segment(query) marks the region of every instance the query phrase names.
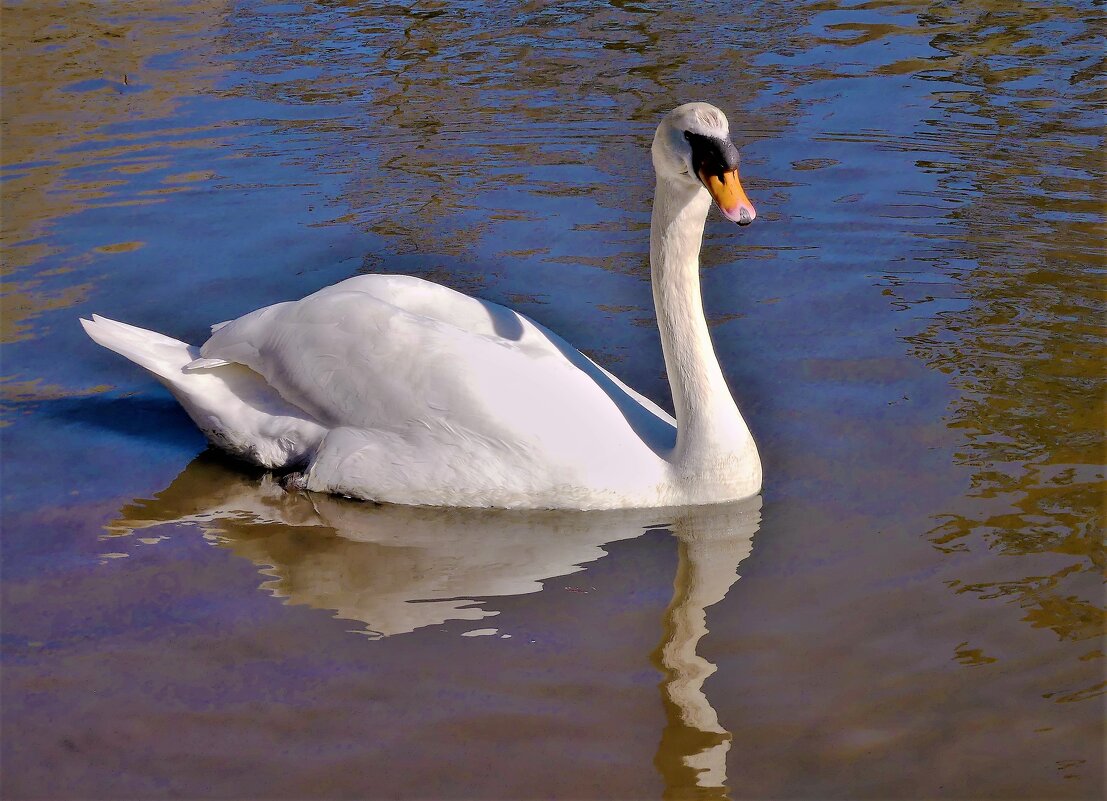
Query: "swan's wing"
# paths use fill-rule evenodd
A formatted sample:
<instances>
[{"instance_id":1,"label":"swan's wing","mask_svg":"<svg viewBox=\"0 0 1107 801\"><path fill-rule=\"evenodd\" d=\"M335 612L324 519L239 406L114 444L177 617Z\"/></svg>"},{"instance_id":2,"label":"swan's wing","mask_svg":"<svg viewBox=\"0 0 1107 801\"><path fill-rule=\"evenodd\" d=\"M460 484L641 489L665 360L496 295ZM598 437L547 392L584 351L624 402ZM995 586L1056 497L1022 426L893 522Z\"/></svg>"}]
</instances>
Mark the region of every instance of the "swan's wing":
<instances>
[{"instance_id":1,"label":"swan's wing","mask_svg":"<svg viewBox=\"0 0 1107 801\"><path fill-rule=\"evenodd\" d=\"M364 276L344 281L297 302L278 304L255 312L221 327L202 348L202 358L241 363L261 374L284 398L330 426L348 426L401 432L413 426L436 426L525 447L557 442L569 434L583 442L589 436L608 442L625 431L657 450L672 446L673 426L668 415L623 385L552 333L502 306L470 298L440 286L406 276Z\"/></svg>"},{"instance_id":2,"label":"swan's wing","mask_svg":"<svg viewBox=\"0 0 1107 801\"><path fill-rule=\"evenodd\" d=\"M358 287L389 303L412 313L433 318L474 334L504 338L519 343L533 354L545 351L550 356L560 355L588 370L581 360L588 359L558 336L529 318L501 305L471 297L442 286L410 276L394 275L375 275L350 279L346 284ZM589 359L589 363L620 390L661 420L675 427L675 419L655 403L628 386L606 369Z\"/></svg>"}]
</instances>

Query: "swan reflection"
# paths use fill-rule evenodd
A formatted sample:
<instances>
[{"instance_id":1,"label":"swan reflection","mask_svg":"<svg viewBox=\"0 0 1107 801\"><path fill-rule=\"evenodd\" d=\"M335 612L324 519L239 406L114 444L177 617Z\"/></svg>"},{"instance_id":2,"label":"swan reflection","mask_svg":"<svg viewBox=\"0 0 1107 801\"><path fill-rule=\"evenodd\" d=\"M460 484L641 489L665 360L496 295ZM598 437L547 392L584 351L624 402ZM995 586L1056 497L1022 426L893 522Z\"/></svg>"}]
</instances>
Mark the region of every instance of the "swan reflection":
<instances>
[{"instance_id":1,"label":"swan reflection","mask_svg":"<svg viewBox=\"0 0 1107 801\"><path fill-rule=\"evenodd\" d=\"M498 614L484 605L489 598L538 592L544 580L573 573L605 555L605 544L636 537L651 529L668 528L678 540L679 560L672 599L663 618L661 641L651 659L662 675L660 687L667 720L655 760L670 797L714 787L724 793L730 734L722 727L701 686L716 668L695 652L706 631L706 608L722 600L738 577L737 566L749 554L760 519L760 497L720 506L675 509L591 512L509 511L380 506L323 495L287 492L267 476L250 477L210 453L198 457L156 498L129 503L107 529L117 536L168 523L194 523L208 539L257 564L269 579L260 586L288 603L330 610L339 618L358 622L366 635L377 639L455 620L478 621Z\"/></svg>"},{"instance_id":2,"label":"swan reflection","mask_svg":"<svg viewBox=\"0 0 1107 801\"><path fill-rule=\"evenodd\" d=\"M670 527L678 540L679 561L674 582L674 594L663 619L662 639L651 659L662 673L661 692L667 721L654 762L666 783L666 798L683 798L689 788L716 789L719 797L726 797L726 758L732 734L722 727L701 686L717 667L696 653L699 641L707 633L706 608L721 601L739 577L738 566L752 551L752 539L760 524L760 495L736 505L684 509L675 515ZM715 797L696 793L697 798Z\"/></svg>"}]
</instances>

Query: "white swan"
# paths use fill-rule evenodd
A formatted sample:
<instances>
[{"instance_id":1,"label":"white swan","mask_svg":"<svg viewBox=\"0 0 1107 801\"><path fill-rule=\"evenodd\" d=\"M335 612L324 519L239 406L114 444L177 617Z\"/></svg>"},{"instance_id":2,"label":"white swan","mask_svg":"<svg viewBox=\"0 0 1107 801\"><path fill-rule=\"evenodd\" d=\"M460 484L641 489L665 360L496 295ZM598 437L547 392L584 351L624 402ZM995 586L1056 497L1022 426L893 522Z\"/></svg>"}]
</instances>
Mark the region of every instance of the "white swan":
<instances>
[{"instance_id":1,"label":"white swan","mask_svg":"<svg viewBox=\"0 0 1107 801\"><path fill-rule=\"evenodd\" d=\"M202 348L94 315L81 323L93 340L144 367L166 385L213 444L266 468L304 471L294 481L301 488L399 504L471 507L591 509L672 506L723 502L753 495L761 488L762 468L752 437L730 394L711 344L700 295L698 258L705 220L713 197L726 217L744 225L756 215L738 180L738 158L724 114L708 104L692 102L670 112L657 129L651 152L657 180L650 239L653 292L676 420L542 326L513 311L413 277L381 275L354 277L295 302L278 303L217 326Z\"/></svg>"}]
</instances>

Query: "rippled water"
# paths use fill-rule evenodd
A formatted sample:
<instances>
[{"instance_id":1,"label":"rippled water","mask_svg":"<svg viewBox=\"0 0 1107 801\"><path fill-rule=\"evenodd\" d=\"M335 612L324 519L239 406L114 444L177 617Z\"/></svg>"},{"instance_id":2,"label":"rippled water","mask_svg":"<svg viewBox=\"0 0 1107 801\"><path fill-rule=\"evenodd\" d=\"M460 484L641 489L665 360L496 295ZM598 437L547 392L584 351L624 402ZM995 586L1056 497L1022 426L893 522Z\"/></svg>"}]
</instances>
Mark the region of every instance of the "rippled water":
<instances>
[{"instance_id":1,"label":"rippled water","mask_svg":"<svg viewBox=\"0 0 1107 801\"><path fill-rule=\"evenodd\" d=\"M120 4L8 3L3 18L3 453L3 792L6 797L683 798L1097 798L1104 783L1103 662L1103 14L1100 3L701 3L686 10L629 2L563 4L139 2ZM517 515L398 509L292 495L211 453L159 384L84 338L75 320L94 311L198 343L210 324L362 272L410 272L512 306L548 325L665 406L668 396L647 279L651 131L665 110L697 98L728 111L759 220L747 229L709 220L703 258L706 307L724 370L760 445L767 479L762 502L683 514Z\"/></svg>"}]
</instances>

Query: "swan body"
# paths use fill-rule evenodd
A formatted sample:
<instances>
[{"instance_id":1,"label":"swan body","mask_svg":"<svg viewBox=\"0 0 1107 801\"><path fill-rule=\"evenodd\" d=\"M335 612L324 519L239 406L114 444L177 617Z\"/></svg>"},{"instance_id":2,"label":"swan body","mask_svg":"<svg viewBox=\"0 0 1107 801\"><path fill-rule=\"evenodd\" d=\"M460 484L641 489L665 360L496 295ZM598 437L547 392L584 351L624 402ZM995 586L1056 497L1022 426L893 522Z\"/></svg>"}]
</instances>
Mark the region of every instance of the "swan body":
<instances>
[{"instance_id":1,"label":"swan body","mask_svg":"<svg viewBox=\"0 0 1107 801\"><path fill-rule=\"evenodd\" d=\"M82 323L92 339L143 366L168 387L209 440L224 450L267 468L303 471L294 483L303 488L382 502L434 506L579 509L632 508L717 503L747 497L761 489L761 466L753 440L730 394L713 351L700 298L697 260L705 220L713 197L727 217L745 224L755 215L737 180L737 158L721 111L698 102L674 109L660 125L651 150L658 181L651 230L651 260L654 297L677 419L630 388L547 329L513 310L410 276L370 275L351 278L294 302L279 303L213 327L212 337L200 348L95 315Z\"/></svg>"}]
</instances>

